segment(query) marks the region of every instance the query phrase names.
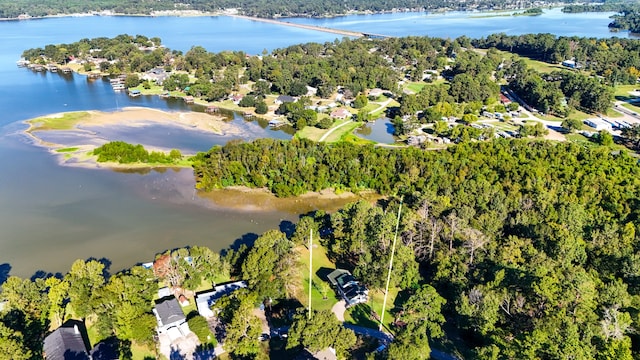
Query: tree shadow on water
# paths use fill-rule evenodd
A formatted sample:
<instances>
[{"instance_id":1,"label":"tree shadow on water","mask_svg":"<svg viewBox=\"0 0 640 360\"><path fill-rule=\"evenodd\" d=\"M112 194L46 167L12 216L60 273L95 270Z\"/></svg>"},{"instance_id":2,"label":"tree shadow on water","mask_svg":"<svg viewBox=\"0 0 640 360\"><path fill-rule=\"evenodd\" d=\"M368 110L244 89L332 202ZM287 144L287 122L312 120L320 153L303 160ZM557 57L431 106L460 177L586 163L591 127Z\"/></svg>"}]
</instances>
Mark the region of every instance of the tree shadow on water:
<instances>
[{"instance_id":1,"label":"tree shadow on water","mask_svg":"<svg viewBox=\"0 0 640 360\"><path fill-rule=\"evenodd\" d=\"M288 220L284 220L280 222L279 226L279 230L284 233L285 233L288 238L290 238L293 234L295 230L295 226L296 227L294 223Z\"/></svg>"},{"instance_id":2,"label":"tree shadow on water","mask_svg":"<svg viewBox=\"0 0 640 360\"><path fill-rule=\"evenodd\" d=\"M8 263L2 263L4 264L0 264L0 286L5 283L9 276L10 271L11 269L11 265Z\"/></svg>"}]
</instances>

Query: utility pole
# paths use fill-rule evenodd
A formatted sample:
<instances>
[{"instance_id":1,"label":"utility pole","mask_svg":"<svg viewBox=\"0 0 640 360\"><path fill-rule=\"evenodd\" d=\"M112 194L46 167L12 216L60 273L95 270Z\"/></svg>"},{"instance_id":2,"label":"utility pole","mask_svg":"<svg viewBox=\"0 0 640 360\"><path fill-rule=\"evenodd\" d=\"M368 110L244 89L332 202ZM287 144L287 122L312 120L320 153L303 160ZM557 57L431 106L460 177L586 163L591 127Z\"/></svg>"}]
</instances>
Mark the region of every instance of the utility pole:
<instances>
[{"instance_id":1,"label":"utility pole","mask_svg":"<svg viewBox=\"0 0 640 360\"><path fill-rule=\"evenodd\" d=\"M383 303L382 313L380 318L379 331L382 331L387 299L389 290L390 280L394 257L396 244L400 218L401 214L401 211L403 200L401 196L397 219L394 237L392 246L392 250L390 259L388 273L386 282L386 286Z\"/></svg>"},{"instance_id":2,"label":"utility pole","mask_svg":"<svg viewBox=\"0 0 640 360\"><path fill-rule=\"evenodd\" d=\"M313 247L312 234L312 229L310 229L309 246L309 292L308 297L309 295L308 314L308 319L311 319L312 296L312 251Z\"/></svg>"}]
</instances>

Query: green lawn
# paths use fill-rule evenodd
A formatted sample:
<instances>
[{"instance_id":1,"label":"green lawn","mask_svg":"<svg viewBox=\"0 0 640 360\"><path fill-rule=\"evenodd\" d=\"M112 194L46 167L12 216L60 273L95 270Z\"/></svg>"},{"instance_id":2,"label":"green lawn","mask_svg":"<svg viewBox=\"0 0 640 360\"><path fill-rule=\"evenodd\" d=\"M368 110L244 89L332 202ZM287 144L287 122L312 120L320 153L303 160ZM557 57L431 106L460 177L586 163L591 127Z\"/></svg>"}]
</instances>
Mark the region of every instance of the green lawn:
<instances>
[{"instance_id":1,"label":"green lawn","mask_svg":"<svg viewBox=\"0 0 640 360\"><path fill-rule=\"evenodd\" d=\"M324 277L336 267L329 259L323 246L317 246L313 248L312 259L313 264L312 269L313 276L312 277L313 286L311 294L312 300L312 308L316 310L330 310L338 300L334 291L328 282ZM306 307L309 300L308 296L309 292L309 252L307 248L308 247L298 247L301 261L300 272L302 277L303 291L298 300ZM326 286L327 292L327 300L323 299L322 290L323 286ZM317 244L317 239L313 242Z\"/></svg>"},{"instance_id":2,"label":"green lawn","mask_svg":"<svg viewBox=\"0 0 640 360\"><path fill-rule=\"evenodd\" d=\"M68 147L66 148L62 148L54 150L59 153L74 152L80 149L77 147Z\"/></svg>"},{"instance_id":3,"label":"green lawn","mask_svg":"<svg viewBox=\"0 0 640 360\"><path fill-rule=\"evenodd\" d=\"M296 132L295 137L298 138L304 138L312 140L317 142L328 130L329 129L322 129L312 126L307 126L302 129ZM336 124L338 123L334 123L334 127Z\"/></svg>"},{"instance_id":4,"label":"green lawn","mask_svg":"<svg viewBox=\"0 0 640 360\"><path fill-rule=\"evenodd\" d=\"M423 82L410 82L404 87L416 93L419 93L427 84Z\"/></svg>"},{"instance_id":5,"label":"green lawn","mask_svg":"<svg viewBox=\"0 0 640 360\"><path fill-rule=\"evenodd\" d=\"M325 140L327 142L333 142L342 141L350 135L353 131L361 126L363 122L353 122L344 126L330 134Z\"/></svg>"},{"instance_id":6,"label":"green lawn","mask_svg":"<svg viewBox=\"0 0 640 360\"><path fill-rule=\"evenodd\" d=\"M353 323L361 326L373 328L378 328L380 320L379 316L382 312L384 297L384 291L381 289L371 289L369 293L370 300L365 304L361 304L348 309L345 315L345 321ZM385 328L389 329L394 319L392 312L395 300L398 294L399 289L392 287L389 290L389 295L387 299L384 321ZM372 310L376 314L372 315Z\"/></svg>"},{"instance_id":7,"label":"green lawn","mask_svg":"<svg viewBox=\"0 0 640 360\"><path fill-rule=\"evenodd\" d=\"M69 112L61 114L44 117L41 117L29 120L26 122L32 126L28 131L53 130L68 130L73 128L77 123L91 115L87 112Z\"/></svg>"},{"instance_id":8,"label":"green lawn","mask_svg":"<svg viewBox=\"0 0 640 360\"><path fill-rule=\"evenodd\" d=\"M638 106L627 103L624 103L621 105L628 109L637 113L640 113L640 107Z\"/></svg>"},{"instance_id":9,"label":"green lawn","mask_svg":"<svg viewBox=\"0 0 640 360\"><path fill-rule=\"evenodd\" d=\"M619 100L626 100L633 97L629 92L640 88L640 86L636 85L616 85L614 89L614 96Z\"/></svg>"}]
</instances>

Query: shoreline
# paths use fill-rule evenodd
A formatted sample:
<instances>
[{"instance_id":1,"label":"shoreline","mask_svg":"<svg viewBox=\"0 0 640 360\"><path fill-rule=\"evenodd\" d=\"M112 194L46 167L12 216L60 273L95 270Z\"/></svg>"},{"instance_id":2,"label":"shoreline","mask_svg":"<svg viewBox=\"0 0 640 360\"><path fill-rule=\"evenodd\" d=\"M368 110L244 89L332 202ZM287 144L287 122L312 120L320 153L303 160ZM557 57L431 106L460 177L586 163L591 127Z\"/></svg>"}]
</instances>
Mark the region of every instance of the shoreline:
<instances>
[{"instance_id":1,"label":"shoreline","mask_svg":"<svg viewBox=\"0 0 640 360\"><path fill-rule=\"evenodd\" d=\"M423 8L398 8L374 11L370 10L348 10L343 13L328 13L314 16L307 14L280 14L269 17L263 17L252 15L247 15L240 12L215 11L187 10L163 10L155 11L149 14L139 13L116 13L108 11L94 11L83 13L66 13L38 16L31 16L25 14L12 18L0 18L0 21L19 21L49 19L75 17L103 16L126 17L202 17L225 16L237 16L256 17L260 19L282 21L293 18L329 19L354 15L374 15L399 13L422 12L428 15L441 14L445 14L449 12L486 13L508 11L516 11L525 10L529 8L497 9L486 9L482 10L474 9L455 9L449 8L429 9ZM548 8L565 7L562 5L557 6L549 6Z\"/></svg>"},{"instance_id":2,"label":"shoreline","mask_svg":"<svg viewBox=\"0 0 640 360\"><path fill-rule=\"evenodd\" d=\"M99 129L139 128L156 125L165 126L173 126L188 130L223 136L243 135L242 130L231 124L226 123L221 116L195 112L170 112L157 109L141 107L127 107L118 111L106 112L93 110L87 111L56 113L22 121L22 123L28 125L27 129L22 130L22 134L28 137L35 145L46 149L57 158L60 165L90 168L106 168L129 169L152 168L185 168L190 166L185 163L171 164L148 164L144 163L122 164L109 162L99 163L96 157L90 153L94 149L110 141L115 141L119 139L107 139L101 136ZM36 134L48 132L55 132L62 135L83 136L82 143L66 143L58 141L45 140ZM165 149L147 144L141 143L148 151L167 151ZM185 158L194 154L184 154Z\"/></svg>"}]
</instances>

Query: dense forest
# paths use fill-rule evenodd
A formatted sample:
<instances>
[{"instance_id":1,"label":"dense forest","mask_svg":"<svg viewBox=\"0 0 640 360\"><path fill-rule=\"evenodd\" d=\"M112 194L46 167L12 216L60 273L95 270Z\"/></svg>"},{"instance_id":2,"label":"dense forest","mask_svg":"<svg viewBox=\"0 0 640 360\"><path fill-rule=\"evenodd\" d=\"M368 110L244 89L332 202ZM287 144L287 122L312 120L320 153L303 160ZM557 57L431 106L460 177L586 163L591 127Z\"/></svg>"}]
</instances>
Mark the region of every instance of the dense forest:
<instances>
[{"instance_id":1,"label":"dense forest","mask_svg":"<svg viewBox=\"0 0 640 360\"><path fill-rule=\"evenodd\" d=\"M182 1L178 2L173 0L139 1L95 0L89 2L75 1L43 0L26 0L16 1L0 0L0 18L16 18L20 15L25 14L32 16L37 16L108 11L121 14L150 14L154 11L194 10L208 12L215 12L227 9L238 9L241 14L262 17L293 16L316 16L339 15L351 12L377 12L397 10L486 10L524 8L539 6L540 2L528 1L500 0L493 1L479 0L464 2L449 0L428 1L424 0L388 0L382 1L360 0L350 0L346 1L338 0L318 1L296 0L215 0L211 1L199 0ZM564 1L569 4L575 1Z\"/></svg>"},{"instance_id":2,"label":"dense forest","mask_svg":"<svg viewBox=\"0 0 640 360\"><path fill-rule=\"evenodd\" d=\"M302 217L291 234L272 229L256 239L254 246L240 248L221 257L204 248L181 249L158 255L165 267L153 273L140 267L110 276L100 261L77 261L66 276L45 275L32 279L9 278L3 285L2 298L9 301L0 319L3 334L0 352L25 347L22 358L37 358L42 335L51 322L59 323L67 317L87 319L101 338L116 337L123 344L152 344L153 316L149 313L156 284L148 286L151 276L163 284L188 289L234 276L248 281L250 287L216 304L227 330L224 346L235 358L263 358L265 349L258 344L259 323L250 310L267 298L283 306L299 296L301 284L300 250L312 228L333 262L341 264L374 290L384 287L396 216L402 201L399 234L391 282L402 294L393 306L395 340L388 349L370 356L377 359L425 359L434 340L470 358L521 358L632 359L640 340L633 329L640 326L638 285L640 260L640 169L637 159L605 147L585 147L577 144L519 140L461 144L436 152L408 148L393 150L344 144L325 145L302 141L257 140L251 143L235 143L211 149L195 167L200 186L207 188L223 185L269 186L282 196L329 186L357 190L369 187L390 196L376 205L360 200L330 214L318 212ZM309 320L301 313L284 322L291 325L286 351L334 346L341 357L351 357L359 343L351 332L342 329L330 313L319 311Z\"/></svg>"}]
</instances>

